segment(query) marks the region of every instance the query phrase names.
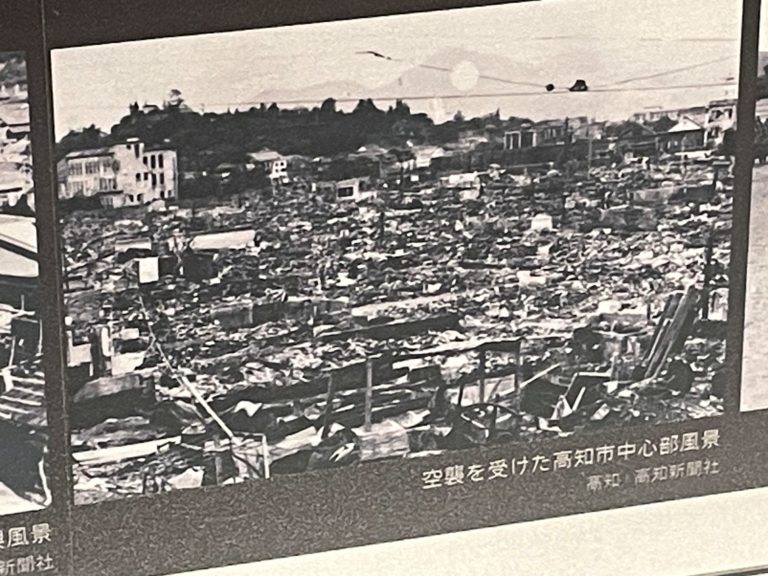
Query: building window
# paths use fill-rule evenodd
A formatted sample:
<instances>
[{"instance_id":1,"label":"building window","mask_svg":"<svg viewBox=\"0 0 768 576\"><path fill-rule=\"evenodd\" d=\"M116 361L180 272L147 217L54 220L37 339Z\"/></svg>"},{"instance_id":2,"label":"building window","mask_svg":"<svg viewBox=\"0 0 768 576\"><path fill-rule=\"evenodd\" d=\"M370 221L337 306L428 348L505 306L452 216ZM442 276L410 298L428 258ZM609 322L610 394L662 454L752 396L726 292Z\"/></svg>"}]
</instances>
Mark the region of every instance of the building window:
<instances>
[{"instance_id":1,"label":"building window","mask_svg":"<svg viewBox=\"0 0 768 576\"><path fill-rule=\"evenodd\" d=\"M148 181L149 177L149 173L144 173L144 177L143 179L145 182Z\"/></svg>"},{"instance_id":2,"label":"building window","mask_svg":"<svg viewBox=\"0 0 768 576\"><path fill-rule=\"evenodd\" d=\"M79 195L77 196L83 195L85 190L85 186L83 182L72 182L70 185L70 191L71 195Z\"/></svg>"},{"instance_id":3,"label":"building window","mask_svg":"<svg viewBox=\"0 0 768 576\"><path fill-rule=\"evenodd\" d=\"M157 185L157 178L156 174L152 173L151 176L151 183L152 187L156 187Z\"/></svg>"},{"instance_id":4,"label":"building window","mask_svg":"<svg viewBox=\"0 0 768 576\"><path fill-rule=\"evenodd\" d=\"M146 156L145 155L142 159L144 165L147 166L148 166L148 157Z\"/></svg>"},{"instance_id":5,"label":"building window","mask_svg":"<svg viewBox=\"0 0 768 576\"><path fill-rule=\"evenodd\" d=\"M162 169L164 166L164 154L159 154L158 157L158 167Z\"/></svg>"},{"instance_id":6,"label":"building window","mask_svg":"<svg viewBox=\"0 0 768 576\"><path fill-rule=\"evenodd\" d=\"M160 173L159 176L159 181L161 185L164 185L165 183L165 175L164 173Z\"/></svg>"},{"instance_id":7,"label":"building window","mask_svg":"<svg viewBox=\"0 0 768 576\"><path fill-rule=\"evenodd\" d=\"M534 137L534 133L531 131L524 131L521 135L521 142L520 144L522 148L533 147L535 142Z\"/></svg>"},{"instance_id":8,"label":"building window","mask_svg":"<svg viewBox=\"0 0 768 576\"><path fill-rule=\"evenodd\" d=\"M141 182L141 175L140 173L136 173L136 178L135 178L137 183Z\"/></svg>"},{"instance_id":9,"label":"building window","mask_svg":"<svg viewBox=\"0 0 768 576\"><path fill-rule=\"evenodd\" d=\"M150 157L150 168L153 170L155 170L157 166L156 161L156 157L157 156L153 155L151 156Z\"/></svg>"},{"instance_id":10,"label":"building window","mask_svg":"<svg viewBox=\"0 0 768 576\"><path fill-rule=\"evenodd\" d=\"M520 133L518 132L506 133L506 145L507 149L516 149L520 148Z\"/></svg>"}]
</instances>

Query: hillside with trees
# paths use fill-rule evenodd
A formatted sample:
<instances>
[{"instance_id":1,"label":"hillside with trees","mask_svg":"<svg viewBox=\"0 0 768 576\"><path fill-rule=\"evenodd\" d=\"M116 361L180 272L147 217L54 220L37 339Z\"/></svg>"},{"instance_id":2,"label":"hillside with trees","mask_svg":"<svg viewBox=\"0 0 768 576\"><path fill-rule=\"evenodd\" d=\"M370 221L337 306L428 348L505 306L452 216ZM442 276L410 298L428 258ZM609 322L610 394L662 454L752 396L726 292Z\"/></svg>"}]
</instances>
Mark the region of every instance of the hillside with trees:
<instances>
[{"instance_id":1,"label":"hillside with trees","mask_svg":"<svg viewBox=\"0 0 768 576\"><path fill-rule=\"evenodd\" d=\"M106 134L94 126L68 133L58 144L57 153L60 158L72 151L108 146L133 137L140 139L150 146L171 146L179 153L181 166L187 171L211 171L223 163L239 164L244 162L248 154L268 147L284 155L298 155L310 158L331 157L353 153L365 145L378 145L388 150L404 148L409 144L444 144L457 141L463 131L487 130L500 136L508 124L521 122L514 119L502 121L496 113L486 117L467 120L458 115L451 121L437 126L426 114L413 114L406 103L400 101L386 109L381 109L370 99L360 100L350 113L338 109L335 100L329 98L318 107L281 109L277 104L265 105L242 111L229 111L221 113L200 113L178 107L142 109L138 104L131 105L129 112Z\"/></svg>"}]
</instances>

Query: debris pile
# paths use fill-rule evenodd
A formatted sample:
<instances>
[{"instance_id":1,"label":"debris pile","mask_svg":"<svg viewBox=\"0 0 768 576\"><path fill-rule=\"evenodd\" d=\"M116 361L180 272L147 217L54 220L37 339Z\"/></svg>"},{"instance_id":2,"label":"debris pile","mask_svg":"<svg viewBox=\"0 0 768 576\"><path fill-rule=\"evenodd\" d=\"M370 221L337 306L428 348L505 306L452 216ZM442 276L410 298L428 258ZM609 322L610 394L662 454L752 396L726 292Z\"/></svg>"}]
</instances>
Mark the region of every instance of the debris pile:
<instances>
[{"instance_id":1,"label":"debris pile","mask_svg":"<svg viewBox=\"0 0 768 576\"><path fill-rule=\"evenodd\" d=\"M127 210L118 221L111 212L77 212L64 223L67 269L73 440L77 500L83 502L201 484L217 484L433 452L639 422L675 421L721 414L732 195L730 180L706 165L689 168L683 180L659 167L645 170L594 169L571 177L547 172L525 182L497 171L492 179L473 179L475 194L434 181L412 189L386 189L346 202L301 188L284 187L270 197L244 194L232 205L167 211Z\"/></svg>"}]
</instances>

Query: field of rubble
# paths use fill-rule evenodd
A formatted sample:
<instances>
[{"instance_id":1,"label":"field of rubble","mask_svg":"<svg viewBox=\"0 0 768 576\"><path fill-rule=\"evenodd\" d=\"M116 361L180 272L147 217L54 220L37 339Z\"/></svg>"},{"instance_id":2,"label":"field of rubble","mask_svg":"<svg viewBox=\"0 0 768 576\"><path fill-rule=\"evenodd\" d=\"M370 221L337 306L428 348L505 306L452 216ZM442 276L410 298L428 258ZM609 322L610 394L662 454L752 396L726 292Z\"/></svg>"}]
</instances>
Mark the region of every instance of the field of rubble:
<instances>
[{"instance_id":1,"label":"field of rubble","mask_svg":"<svg viewBox=\"0 0 768 576\"><path fill-rule=\"evenodd\" d=\"M66 299L72 330L70 369L75 489L78 503L334 467L387 458L408 458L440 451L546 436L556 437L607 427L683 420L721 415L732 196L730 181L706 166L688 168L685 179L662 167L655 170L598 168L569 178L553 171L524 183L503 173L472 190L453 190L436 185L388 192L361 203L339 203L298 186L283 189L267 198L252 193L216 203L163 210L83 211L67 215L63 227L67 272ZM93 349L93 326L108 325L113 350L107 366L73 360ZM159 281L141 284L136 261L159 257ZM195 239L213 232L221 242L195 247Z\"/></svg>"}]
</instances>

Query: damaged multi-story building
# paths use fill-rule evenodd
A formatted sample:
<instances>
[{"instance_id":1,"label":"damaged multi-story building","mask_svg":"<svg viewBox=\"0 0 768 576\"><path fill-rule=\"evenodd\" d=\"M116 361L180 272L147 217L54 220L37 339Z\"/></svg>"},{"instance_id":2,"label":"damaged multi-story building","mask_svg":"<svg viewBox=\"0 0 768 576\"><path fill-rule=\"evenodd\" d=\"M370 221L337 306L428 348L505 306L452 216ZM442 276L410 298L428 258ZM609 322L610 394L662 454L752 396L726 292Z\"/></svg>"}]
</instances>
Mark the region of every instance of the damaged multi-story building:
<instances>
[{"instance_id":1,"label":"damaged multi-story building","mask_svg":"<svg viewBox=\"0 0 768 576\"><path fill-rule=\"evenodd\" d=\"M59 198L64 200L76 198L96 198L104 208L116 208L149 204L155 201L175 201L178 196L178 167L176 151L162 147L148 146L137 139L130 139L122 143L108 147L71 152L59 161L57 168L59 185Z\"/></svg>"}]
</instances>

